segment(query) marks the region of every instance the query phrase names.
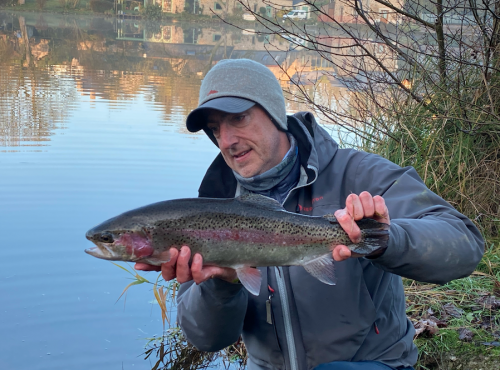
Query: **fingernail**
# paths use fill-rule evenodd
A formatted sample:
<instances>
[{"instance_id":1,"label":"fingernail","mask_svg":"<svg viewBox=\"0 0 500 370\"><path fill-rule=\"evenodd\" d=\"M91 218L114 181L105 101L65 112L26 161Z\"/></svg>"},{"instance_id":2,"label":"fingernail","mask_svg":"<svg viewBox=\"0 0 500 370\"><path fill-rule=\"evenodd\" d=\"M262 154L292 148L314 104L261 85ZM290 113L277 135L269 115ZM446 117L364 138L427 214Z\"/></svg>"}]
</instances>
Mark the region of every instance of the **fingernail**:
<instances>
[{"instance_id":1,"label":"fingernail","mask_svg":"<svg viewBox=\"0 0 500 370\"><path fill-rule=\"evenodd\" d=\"M201 256L198 254L196 254L193 258L193 263L201 263Z\"/></svg>"},{"instance_id":2,"label":"fingernail","mask_svg":"<svg viewBox=\"0 0 500 370\"><path fill-rule=\"evenodd\" d=\"M184 257L188 255L189 251L188 248L183 247L182 246L180 255Z\"/></svg>"}]
</instances>

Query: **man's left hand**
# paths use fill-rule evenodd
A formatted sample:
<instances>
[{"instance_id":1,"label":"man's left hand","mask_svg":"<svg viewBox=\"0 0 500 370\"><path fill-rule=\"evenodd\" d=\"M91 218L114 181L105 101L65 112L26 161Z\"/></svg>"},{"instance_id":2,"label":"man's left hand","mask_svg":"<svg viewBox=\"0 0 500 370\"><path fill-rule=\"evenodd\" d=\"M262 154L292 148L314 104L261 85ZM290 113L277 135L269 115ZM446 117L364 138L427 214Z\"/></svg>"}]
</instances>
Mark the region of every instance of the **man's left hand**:
<instances>
[{"instance_id":1,"label":"man's left hand","mask_svg":"<svg viewBox=\"0 0 500 370\"><path fill-rule=\"evenodd\" d=\"M341 226L348 235L353 243L358 243L361 239L361 231L355 221L365 218L371 218L379 222L390 224L389 212L383 198L377 195L373 197L369 192L365 191L358 195L354 194L349 195L346 200L346 208L335 211L335 216ZM347 246L343 245L337 245L333 251L333 258L337 261L342 261L351 257L351 252Z\"/></svg>"}]
</instances>

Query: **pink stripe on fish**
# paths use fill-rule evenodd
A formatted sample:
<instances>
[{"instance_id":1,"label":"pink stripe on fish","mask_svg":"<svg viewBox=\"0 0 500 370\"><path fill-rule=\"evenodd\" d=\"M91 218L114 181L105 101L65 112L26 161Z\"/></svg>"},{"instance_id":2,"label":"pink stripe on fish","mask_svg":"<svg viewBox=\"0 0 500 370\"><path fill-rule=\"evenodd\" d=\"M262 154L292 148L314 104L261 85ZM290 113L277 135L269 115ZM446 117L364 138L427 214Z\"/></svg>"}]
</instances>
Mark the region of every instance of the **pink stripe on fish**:
<instances>
[{"instance_id":1,"label":"pink stripe on fish","mask_svg":"<svg viewBox=\"0 0 500 370\"><path fill-rule=\"evenodd\" d=\"M204 240L225 241L229 240L243 242L263 243L267 244L286 245L298 245L323 243L327 241L323 238L319 238L307 235L297 235L270 233L262 231L256 230L249 231L229 229L205 230L185 229L182 233L189 236Z\"/></svg>"}]
</instances>

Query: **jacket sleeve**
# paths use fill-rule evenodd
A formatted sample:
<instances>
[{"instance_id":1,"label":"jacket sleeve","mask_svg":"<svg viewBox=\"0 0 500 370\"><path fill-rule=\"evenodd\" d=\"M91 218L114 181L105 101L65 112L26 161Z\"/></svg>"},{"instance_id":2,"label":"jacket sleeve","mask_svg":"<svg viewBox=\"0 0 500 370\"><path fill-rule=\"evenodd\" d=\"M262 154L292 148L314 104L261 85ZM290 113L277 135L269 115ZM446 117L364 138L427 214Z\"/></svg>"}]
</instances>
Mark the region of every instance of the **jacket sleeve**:
<instances>
[{"instance_id":1,"label":"jacket sleeve","mask_svg":"<svg viewBox=\"0 0 500 370\"><path fill-rule=\"evenodd\" d=\"M355 178L358 194L366 189L373 195L379 194L383 197L389 210L389 215L391 220L389 246L383 255L372 260L374 264L386 271L420 281L443 284L452 280L470 275L474 270L484 254L484 241L479 231L471 221L456 210L448 203L427 188L415 170L411 167L402 168L387 160L376 155L368 154L359 164Z\"/></svg>"},{"instance_id":2,"label":"jacket sleeve","mask_svg":"<svg viewBox=\"0 0 500 370\"><path fill-rule=\"evenodd\" d=\"M182 284L177 299L177 320L187 340L200 350L205 351L218 351L236 342L241 334L248 301L247 291L239 284L234 284L218 279L210 279L197 286L193 281Z\"/></svg>"}]
</instances>

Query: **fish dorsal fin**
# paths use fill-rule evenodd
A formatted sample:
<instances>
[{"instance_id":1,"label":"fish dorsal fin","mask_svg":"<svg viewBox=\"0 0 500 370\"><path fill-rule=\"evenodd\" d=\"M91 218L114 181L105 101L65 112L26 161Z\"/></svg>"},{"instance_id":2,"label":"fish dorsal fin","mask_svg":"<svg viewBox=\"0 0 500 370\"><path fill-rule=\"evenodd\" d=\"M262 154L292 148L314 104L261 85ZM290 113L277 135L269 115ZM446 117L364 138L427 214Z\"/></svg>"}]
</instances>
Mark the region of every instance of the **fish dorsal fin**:
<instances>
[{"instance_id":1,"label":"fish dorsal fin","mask_svg":"<svg viewBox=\"0 0 500 370\"><path fill-rule=\"evenodd\" d=\"M338 224L338 222L335 216L333 215L335 214L328 214L321 216L330 222L330 223L334 224Z\"/></svg>"},{"instance_id":2,"label":"fish dorsal fin","mask_svg":"<svg viewBox=\"0 0 500 370\"><path fill-rule=\"evenodd\" d=\"M260 208L267 209L275 211L286 211L279 202L272 198L264 196L259 194L253 193L247 193L239 196L235 198L237 200L241 202L256 206Z\"/></svg>"},{"instance_id":3,"label":"fish dorsal fin","mask_svg":"<svg viewBox=\"0 0 500 370\"><path fill-rule=\"evenodd\" d=\"M334 264L333 257L331 253L329 253L311 260L303 266L308 273L322 282L329 285L336 285L336 280Z\"/></svg>"}]
</instances>

